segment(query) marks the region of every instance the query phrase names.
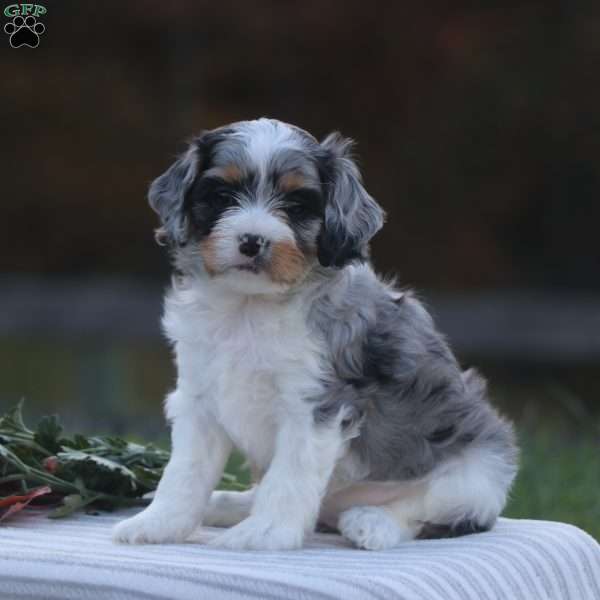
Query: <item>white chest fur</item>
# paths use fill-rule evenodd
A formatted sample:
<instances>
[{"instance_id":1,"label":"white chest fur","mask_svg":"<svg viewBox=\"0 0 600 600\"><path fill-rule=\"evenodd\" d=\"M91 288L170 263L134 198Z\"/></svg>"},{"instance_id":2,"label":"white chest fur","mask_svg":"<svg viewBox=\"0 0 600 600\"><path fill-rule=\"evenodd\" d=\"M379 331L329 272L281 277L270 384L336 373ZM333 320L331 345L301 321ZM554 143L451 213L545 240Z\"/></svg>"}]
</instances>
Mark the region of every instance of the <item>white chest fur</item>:
<instances>
[{"instance_id":1,"label":"white chest fur","mask_svg":"<svg viewBox=\"0 0 600 600\"><path fill-rule=\"evenodd\" d=\"M272 457L280 411L305 413L313 408L306 398L318 392L321 372L320 344L306 326L306 307L299 298L284 301L268 300L257 296L225 298L198 287L175 291L167 298L163 323L166 333L175 344L179 388L185 390L199 410L208 410L224 428L233 442L259 470L266 469Z\"/></svg>"}]
</instances>

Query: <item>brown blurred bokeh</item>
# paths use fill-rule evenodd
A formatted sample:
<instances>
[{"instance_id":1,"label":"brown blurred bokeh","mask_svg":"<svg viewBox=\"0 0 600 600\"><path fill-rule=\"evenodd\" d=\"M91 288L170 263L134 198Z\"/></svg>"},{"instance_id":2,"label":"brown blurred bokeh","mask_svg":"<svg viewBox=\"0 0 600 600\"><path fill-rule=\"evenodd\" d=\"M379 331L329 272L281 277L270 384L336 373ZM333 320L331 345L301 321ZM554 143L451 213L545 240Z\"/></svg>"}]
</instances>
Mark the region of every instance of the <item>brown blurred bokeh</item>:
<instances>
[{"instance_id":1,"label":"brown blurred bokeh","mask_svg":"<svg viewBox=\"0 0 600 600\"><path fill-rule=\"evenodd\" d=\"M373 255L379 271L398 274L402 284L418 288L464 364L480 364L515 417L545 414L548 396L561 398L570 414L582 415L598 399L600 350L600 244L597 233L600 211L600 3L591 0L471 1L410 3L358 1L253 2L41 0L48 10L41 18L46 27L38 48L11 48L4 33L0 62L2 77L2 251L0 267L0 405L25 397L38 414L56 410L93 429L128 430L141 424L161 431L160 402L173 377L166 347L159 339L160 302L169 269L165 252L154 243L153 228L158 224L145 199L148 183L162 172L193 134L232 121L267 115L294 123L321 137L334 129L354 138L367 187L388 212L388 223L374 242Z\"/></svg>"},{"instance_id":2,"label":"brown blurred bokeh","mask_svg":"<svg viewBox=\"0 0 600 600\"><path fill-rule=\"evenodd\" d=\"M437 291L518 288L589 290L600 288L598 225L600 218L600 4L588 0L502 2L498 1L402 3L398 2L212 2L185 0L167 2L132 0L122 2L47 1L46 30L37 49L11 49L6 38L0 56L2 79L3 252L0 256L0 272L76 275L117 273L135 278L164 276L167 266L151 235L156 220L145 202L146 185L166 167L189 135L231 121L266 115L293 122L320 136L336 128L355 139L367 186L389 213L387 226L374 243L374 255L380 270L399 273L403 282Z\"/></svg>"}]
</instances>

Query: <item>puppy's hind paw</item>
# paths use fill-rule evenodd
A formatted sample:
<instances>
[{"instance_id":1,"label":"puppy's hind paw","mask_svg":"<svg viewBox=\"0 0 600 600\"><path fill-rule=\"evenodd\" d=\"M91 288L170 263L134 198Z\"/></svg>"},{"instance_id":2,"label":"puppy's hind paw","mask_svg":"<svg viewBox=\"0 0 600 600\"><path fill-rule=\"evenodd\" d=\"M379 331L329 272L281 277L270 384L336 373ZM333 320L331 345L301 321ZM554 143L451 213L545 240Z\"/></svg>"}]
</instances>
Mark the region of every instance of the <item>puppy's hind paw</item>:
<instances>
[{"instance_id":1,"label":"puppy's hind paw","mask_svg":"<svg viewBox=\"0 0 600 600\"><path fill-rule=\"evenodd\" d=\"M408 540L414 539L416 532L411 528L401 526L385 508L376 506L353 507L342 513L339 520L338 527L343 536L352 542L358 547L369 550L384 550L393 548Z\"/></svg>"}]
</instances>

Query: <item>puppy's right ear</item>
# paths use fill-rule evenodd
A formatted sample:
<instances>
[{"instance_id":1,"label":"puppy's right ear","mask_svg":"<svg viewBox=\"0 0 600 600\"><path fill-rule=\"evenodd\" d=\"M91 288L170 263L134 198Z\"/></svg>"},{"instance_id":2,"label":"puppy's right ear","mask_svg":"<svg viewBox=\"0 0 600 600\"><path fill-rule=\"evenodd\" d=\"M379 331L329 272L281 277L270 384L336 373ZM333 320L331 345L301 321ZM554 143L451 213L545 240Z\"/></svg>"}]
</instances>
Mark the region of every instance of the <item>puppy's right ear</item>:
<instances>
[{"instance_id":1,"label":"puppy's right ear","mask_svg":"<svg viewBox=\"0 0 600 600\"><path fill-rule=\"evenodd\" d=\"M168 243L181 246L186 244L188 235L187 219L184 210L184 202L186 194L197 174L200 157L197 143L192 142L186 153L179 157L173 165L164 173L153 181L149 189L148 198L150 206L160 217L161 225L156 232L157 242L162 245Z\"/></svg>"}]
</instances>

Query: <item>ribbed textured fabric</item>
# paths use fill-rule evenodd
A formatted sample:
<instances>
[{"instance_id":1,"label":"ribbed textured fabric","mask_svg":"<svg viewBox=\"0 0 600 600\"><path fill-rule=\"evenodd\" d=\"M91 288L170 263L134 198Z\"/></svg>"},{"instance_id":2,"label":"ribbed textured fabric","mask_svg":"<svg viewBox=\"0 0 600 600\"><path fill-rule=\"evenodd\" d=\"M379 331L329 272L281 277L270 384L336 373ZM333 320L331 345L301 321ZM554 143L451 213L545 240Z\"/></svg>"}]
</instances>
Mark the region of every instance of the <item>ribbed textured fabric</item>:
<instances>
[{"instance_id":1,"label":"ribbed textured fabric","mask_svg":"<svg viewBox=\"0 0 600 600\"><path fill-rule=\"evenodd\" d=\"M219 531L210 527L198 531L189 543L177 545L120 546L110 542L111 526L129 514L125 512L101 516L81 515L70 519L51 521L42 514L22 514L0 528L0 599L61 600L160 600L276 599L477 600L600 600L600 546L588 535L576 527L556 522L501 519L493 531L454 539L415 541L390 551L372 552L353 549L338 535L318 534L311 538L304 550L280 552L237 552L211 549L201 544Z\"/></svg>"}]
</instances>

